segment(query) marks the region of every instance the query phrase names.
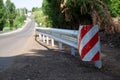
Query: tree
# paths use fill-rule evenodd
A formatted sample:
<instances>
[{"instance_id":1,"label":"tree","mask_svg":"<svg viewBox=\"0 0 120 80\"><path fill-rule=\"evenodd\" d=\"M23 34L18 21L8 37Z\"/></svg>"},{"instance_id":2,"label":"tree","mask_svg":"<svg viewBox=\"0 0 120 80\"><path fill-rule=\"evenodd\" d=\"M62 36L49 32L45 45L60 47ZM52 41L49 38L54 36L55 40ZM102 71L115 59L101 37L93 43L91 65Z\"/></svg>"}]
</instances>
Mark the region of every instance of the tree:
<instances>
[{"instance_id":1,"label":"tree","mask_svg":"<svg viewBox=\"0 0 120 80\"><path fill-rule=\"evenodd\" d=\"M16 29L23 25L24 21L26 18L25 14L27 14L27 9L25 8L18 8L20 9L16 9L16 17L14 21L14 30L16 27Z\"/></svg>"},{"instance_id":2,"label":"tree","mask_svg":"<svg viewBox=\"0 0 120 80\"><path fill-rule=\"evenodd\" d=\"M72 25L78 29L79 26L78 25L80 24L84 25L82 24L98 24L100 28L104 29L108 29L110 32L114 30L114 26L113 28L114 25L112 21L112 19L110 13L110 12L107 5L110 1L111 0L62 0L62 12L65 14L66 20L67 21L74 23L75 21L75 24L79 24L77 25L76 26Z\"/></svg>"},{"instance_id":3,"label":"tree","mask_svg":"<svg viewBox=\"0 0 120 80\"><path fill-rule=\"evenodd\" d=\"M61 0L43 0L42 9L44 14L45 14L49 24L51 24L51 27L61 28L61 25L64 24L65 20L64 22L64 17L62 13L61 15L61 10L60 6Z\"/></svg>"},{"instance_id":4,"label":"tree","mask_svg":"<svg viewBox=\"0 0 120 80\"><path fill-rule=\"evenodd\" d=\"M7 0L6 3L7 13L7 17L10 24L10 30L14 29L13 28L13 24L14 20L16 17L16 9L14 4L9 0Z\"/></svg>"},{"instance_id":5,"label":"tree","mask_svg":"<svg viewBox=\"0 0 120 80\"><path fill-rule=\"evenodd\" d=\"M34 17L36 22L37 22L39 26L50 27L52 27L52 23L51 25L52 21L48 18L48 15L45 15L43 12L42 8L37 9L39 8L33 10L35 11L33 12L35 17Z\"/></svg>"},{"instance_id":6,"label":"tree","mask_svg":"<svg viewBox=\"0 0 120 80\"><path fill-rule=\"evenodd\" d=\"M39 10L39 8L37 7L33 7L32 10L32 12L36 12L34 11Z\"/></svg>"},{"instance_id":7,"label":"tree","mask_svg":"<svg viewBox=\"0 0 120 80\"><path fill-rule=\"evenodd\" d=\"M6 9L3 3L3 0L0 0L0 31L3 30L4 26L5 26L6 18Z\"/></svg>"},{"instance_id":8,"label":"tree","mask_svg":"<svg viewBox=\"0 0 120 80\"><path fill-rule=\"evenodd\" d=\"M119 16L120 18L120 0L111 0L111 4L109 5L110 7L111 14L114 18L115 17Z\"/></svg>"},{"instance_id":9,"label":"tree","mask_svg":"<svg viewBox=\"0 0 120 80\"><path fill-rule=\"evenodd\" d=\"M16 16L22 16L26 14L27 14L28 10L25 8L20 8L16 9Z\"/></svg>"},{"instance_id":10,"label":"tree","mask_svg":"<svg viewBox=\"0 0 120 80\"><path fill-rule=\"evenodd\" d=\"M115 26L116 26L112 20L111 14L110 11L111 8L110 7L114 2L114 7L112 8L116 9L115 13L116 11L119 15L119 0L45 0L43 2L42 9L43 13L47 16L47 20L52 24L52 27L56 27L57 25L57 28L65 28L67 27L65 26L70 26L66 28L68 29L78 29L80 24L82 25L93 24L98 24L100 29L111 32L115 32ZM115 2L117 1L117 3Z\"/></svg>"}]
</instances>

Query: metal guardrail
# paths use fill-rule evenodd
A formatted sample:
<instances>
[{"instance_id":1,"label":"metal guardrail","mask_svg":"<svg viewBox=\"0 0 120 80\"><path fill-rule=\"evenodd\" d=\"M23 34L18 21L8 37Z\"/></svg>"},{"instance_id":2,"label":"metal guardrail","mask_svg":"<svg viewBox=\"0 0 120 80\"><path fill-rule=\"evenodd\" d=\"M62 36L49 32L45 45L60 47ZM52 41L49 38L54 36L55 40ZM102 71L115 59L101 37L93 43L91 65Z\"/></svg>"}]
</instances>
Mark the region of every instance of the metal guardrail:
<instances>
[{"instance_id":1,"label":"metal guardrail","mask_svg":"<svg viewBox=\"0 0 120 80\"><path fill-rule=\"evenodd\" d=\"M58 41L66 44L77 49L77 42L78 30L69 30L65 29L67 30L63 29L59 29L51 28L46 28L36 27L36 31L37 31L42 35L46 35Z\"/></svg>"},{"instance_id":2,"label":"metal guardrail","mask_svg":"<svg viewBox=\"0 0 120 80\"><path fill-rule=\"evenodd\" d=\"M49 28L35 27L37 28L35 28L39 35L40 40L42 40L42 41L47 43L48 45L49 43L49 37L51 39L51 43L53 47L54 45L54 40L58 41L59 43L59 44L58 46L60 51L62 48L62 43L66 44L70 46L71 46L71 55L75 56L75 49L78 49L78 35L79 31L77 30L73 30L63 29ZM98 61L94 62L96 67L101 68L100 64L101 66L101 61Z\"/></svg>"}]
</instances>

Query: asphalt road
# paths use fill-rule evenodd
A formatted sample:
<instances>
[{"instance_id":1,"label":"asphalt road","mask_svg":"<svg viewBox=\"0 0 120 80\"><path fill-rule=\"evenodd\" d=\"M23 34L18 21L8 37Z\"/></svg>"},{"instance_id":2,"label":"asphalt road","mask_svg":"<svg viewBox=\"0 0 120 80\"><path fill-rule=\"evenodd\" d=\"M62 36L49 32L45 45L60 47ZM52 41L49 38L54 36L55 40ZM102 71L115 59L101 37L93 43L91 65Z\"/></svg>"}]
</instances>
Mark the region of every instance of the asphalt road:
<instances>
[{"instance_id":1,"label":"asphalt road","mask_svg":"<svg viewBox=\"0 0 120 80\"><path fill-rule=\"evenodd\" d=\"M13 62L14 56L16 56L21 54L23 54L19 52L23 50L25 45L33 33L34 31L35 26L35 22L34 22L33 18L29 18L29 21L27 21L23 29L22 30L18 30L9 34L1 35L0 36L0 71L2 71L9 67L12 62Z\"/></svg>"}]
</instances>

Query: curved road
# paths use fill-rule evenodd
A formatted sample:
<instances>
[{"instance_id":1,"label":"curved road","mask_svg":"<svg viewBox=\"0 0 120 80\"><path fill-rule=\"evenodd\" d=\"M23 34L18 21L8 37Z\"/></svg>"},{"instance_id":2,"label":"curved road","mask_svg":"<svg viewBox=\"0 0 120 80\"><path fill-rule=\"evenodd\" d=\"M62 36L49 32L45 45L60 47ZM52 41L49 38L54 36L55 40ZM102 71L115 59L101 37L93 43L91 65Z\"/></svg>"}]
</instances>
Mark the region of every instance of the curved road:
<instances>
[{"instance_id":1,"label":"curved road","mask_svg":"<svg viewBox=\"0 0 120 80\"><path fill-rule=\"evenodd\" d=\"M0 35L0 71L2 71L9 67L10 65L13 61L13 57L17 55L21 54L20 51L23 50L25 45L33 33L34 31L35 26L35 22L34 22L33 18L29 18L29 21L27 21L23 29L21 30L16 31L12 33L3 35Z\"/></svg>"}]
</instances>

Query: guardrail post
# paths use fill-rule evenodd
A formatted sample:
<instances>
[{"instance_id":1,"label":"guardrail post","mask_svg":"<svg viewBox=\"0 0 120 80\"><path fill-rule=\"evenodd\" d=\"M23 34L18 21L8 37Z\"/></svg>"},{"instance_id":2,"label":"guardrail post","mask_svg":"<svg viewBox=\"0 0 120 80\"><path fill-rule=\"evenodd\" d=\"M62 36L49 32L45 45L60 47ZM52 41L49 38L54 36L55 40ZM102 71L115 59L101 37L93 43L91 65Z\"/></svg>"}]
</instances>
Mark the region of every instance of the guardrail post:
<instances>
[{"instance_id":1,"label":"guardrail post","mask_svg":"<svg viewBox=\"0 0 120 80\"><path fill-rule=\"evenodd\" d=\"M49 43L49 39L47 35L46 40L48 45Z\"/></svg>"},{"instance_id":2,"label":"guardrail post","mask_svg":"<svg viewBox=\"0 0 120 80\"><path fill-rule=\"evenodd\" d=\"M99 68L99 70L102 66L102 63L101 59L99 60L94 62L95 67Z\"/></svg>"},{"instance_id":3,"label":"guardrail post","mask_svg":"<svg viewBox=\"0 0 120 80\"><path fill-rule=\"evenodd\" d=\"M51 42L53 48L54 45L54 39L51 38Z\"/></svg>"},{"instance_id":4,"label":"guardrail post","mask_svg":"<svg viewBox=\"0 0 120 80\"><path fill-rule=\"evenodd\" d=\"M43 42L45 42L45 35L43 35Z\"/></svg>"},{"instance_id":5,"label":"guardrail post","mask_svg":"<svg viewBox=\"0 0 120 80\"><path fill-rule=\"evenodd\" d=\"M74 56L75 56L75 48L73 47L71 47L71 55Z\"/></svg>"},{"instance_id":6,"label":"guardrail post","mask_svg":"<svg viewBox=\"0 0 120 80\"><path fill-rule=\"evenodd\" d=\"M42 40L42 36L39 32L39 36L40 42Z\"/></svg>"},{"instance_id":7,"label":"guardrail post","mask_svg":"<svg viewBox=\"0 0 120 80\"><path fill-rule=\"evenodd\" d=\"M62 42L59 42L59 50L62 50Z\"/></svg>"}]
</instances>

